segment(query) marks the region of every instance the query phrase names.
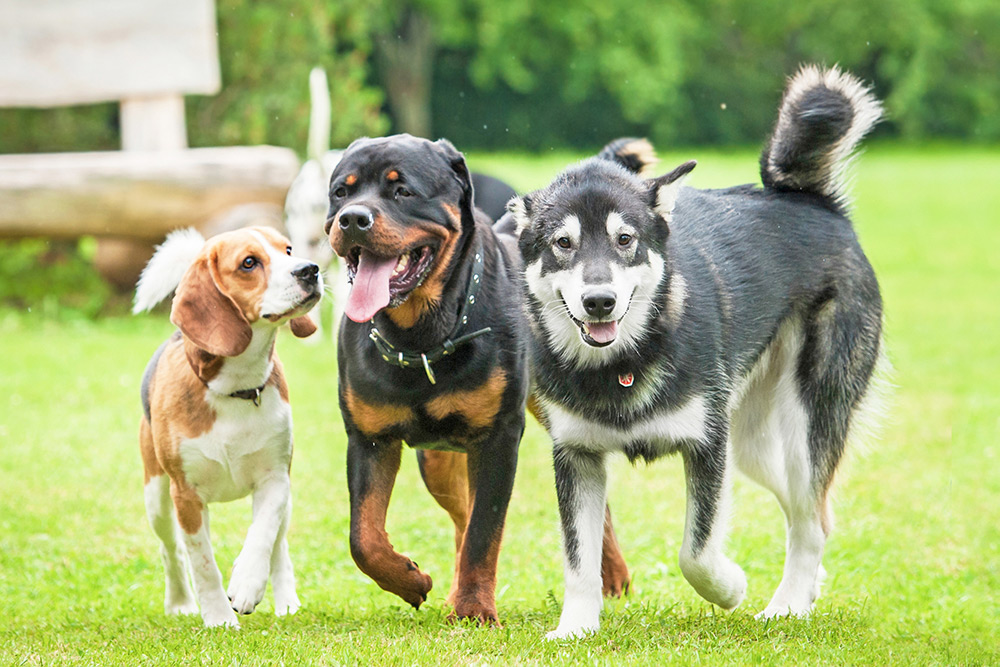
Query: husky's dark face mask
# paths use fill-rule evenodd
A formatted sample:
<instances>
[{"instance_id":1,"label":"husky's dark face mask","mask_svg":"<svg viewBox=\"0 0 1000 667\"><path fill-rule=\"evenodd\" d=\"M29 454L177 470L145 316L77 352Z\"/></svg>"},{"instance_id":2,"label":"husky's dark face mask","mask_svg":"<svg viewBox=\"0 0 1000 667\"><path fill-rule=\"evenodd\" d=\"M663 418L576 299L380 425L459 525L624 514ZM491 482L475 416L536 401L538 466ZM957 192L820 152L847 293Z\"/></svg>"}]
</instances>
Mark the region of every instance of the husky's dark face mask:
<instances>
[{"instance_id":1,"label":"husky's dark face mask","mask_svg":"<svg viewBox=\"0 0 1000 667\"><path fill-rule=\"evenodd\" d=\"M683 180L696 164L690 161L660 178L645 180L606 160L592 159L567 172L548 187L512 201L509 206L517 225L520 249L524 260L529 306L551 347L577 365L591 365L622 352L633 351L644 335L648 319L656 313L657 296L669 267L665 250L674 203Z\"/></svg>"}]
</instances>

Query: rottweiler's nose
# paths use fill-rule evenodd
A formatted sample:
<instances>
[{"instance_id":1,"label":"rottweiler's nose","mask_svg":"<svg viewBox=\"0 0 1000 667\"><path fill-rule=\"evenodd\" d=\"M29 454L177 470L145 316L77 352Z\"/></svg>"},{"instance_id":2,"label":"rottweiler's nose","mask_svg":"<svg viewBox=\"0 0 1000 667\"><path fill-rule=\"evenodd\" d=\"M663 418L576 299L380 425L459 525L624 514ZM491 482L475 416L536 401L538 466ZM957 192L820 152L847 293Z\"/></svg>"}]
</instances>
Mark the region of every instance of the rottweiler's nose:
<instances>
[{"instance_id":1,"label":"rottweiler's nose","mask_svg":"<svg viewBox=\"0 0 1000 667\"><path fill-rule=\"evenodd\" d=\"M595 289L584 293L583 298L583 306L588 315L597 318L604 318L610 315L614 309L616 304L616 297L613 291L602 289Z\"/></svg>"},{"instance_id":2,"label":"rottweiler's nose","mask_svg":"<svg viewBox=\"0 0 1000 667\"><path fill-rule=\"evenodd\" d=\"M291 271L292 275L300 282L307 285L317 283L319 272L319 266L312 262L305 262Z\"/></svg>"},{"instance_id":3,"label":"rottweiler's nose","mask_svg":"<svg viewBox=\"0 0 1000 667\"><path fill-rule=\"evenodd\" d=\"M339 218L339 224L342 230L348 231L353 228L359 231L366 231L371 228L374 222L374 216L371 210L364 206L355 204L345 207L341 212Z\"/></svg>"}]
</instances>

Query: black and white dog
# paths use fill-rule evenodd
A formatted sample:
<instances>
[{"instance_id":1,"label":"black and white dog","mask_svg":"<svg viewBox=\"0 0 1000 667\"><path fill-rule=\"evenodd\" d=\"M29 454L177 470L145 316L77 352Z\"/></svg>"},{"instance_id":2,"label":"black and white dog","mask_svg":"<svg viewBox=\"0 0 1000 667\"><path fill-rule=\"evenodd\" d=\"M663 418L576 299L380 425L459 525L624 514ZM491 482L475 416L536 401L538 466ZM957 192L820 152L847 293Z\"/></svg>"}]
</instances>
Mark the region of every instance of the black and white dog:
<instances>
[{"instance_id":1,"label":"black and white dog","mask_svg":"<svg viewBox=\"0 0 1000 667\"><path fill-rule=\"evenodd\" d=\"M565 598L559 625L549 638L579 635L598 629L602 602L601 555L606 496L605 458L612 451L648 461L679 451L683 458L687 480L687 519L679 563L683 574L702 597L728 610L740 604L747 588L743 570L723 554L729 478L736 468L775 493L787 517L787 550L783 578L762 616L803 615L811 611L823 573L821 558L831 524L828 493L850 429L856 425L881 352L882 307L878 282L850 223L843 170L856 145L881 116L881 105L861 82L835 69L804 68L792 78L782 101L775 130L761 158L762 189L750 185L718 190L697 190L680 185L696 164L691 161L658 178L645 180L635 174L635 161L593 158L567 170L547 187L510 203L525 264L524 282L534 341L535 396L554 444L554 463L565 556Z\"/></svg>"}]
</instances>

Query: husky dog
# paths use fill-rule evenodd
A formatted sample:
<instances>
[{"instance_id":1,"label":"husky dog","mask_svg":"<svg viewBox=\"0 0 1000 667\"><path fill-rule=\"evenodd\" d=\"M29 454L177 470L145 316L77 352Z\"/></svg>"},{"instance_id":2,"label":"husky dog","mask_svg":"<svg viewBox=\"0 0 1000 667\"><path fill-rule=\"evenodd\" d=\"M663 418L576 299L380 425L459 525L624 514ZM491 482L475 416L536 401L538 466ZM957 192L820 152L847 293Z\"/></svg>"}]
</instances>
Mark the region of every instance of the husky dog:
<instances>
[{"instance_id":1,"label":"husky dog","mask_svg":"<svg viewBox=\"0 0 1000 667\"><path fill-rule=\"evenodd\" d=\"M696 163L685 163L662 177L646 180L633 173L648 160L592 159L564 171L551 185L510 203L524 261L526 302L532 326L535 400L554 444L554 463L565 558L565 599L559 625L549 638L578 636L597 629L602 602L601 560L606 498L605 458L610 452L622 452L633 462L680 452L685 464L688 500L680 569L699 595L727 610L743 601L747 583L742 569L723 554L730 474L736 468L775 493L787 519L787 551L782 581L760 617L808 614L816 600L823 570L820 562L831 522L828 493L850 429L856 424L881 352L882 307L878 282L850 223L843 168L860 140L880 118L881 106L864 84L837 69L802 68L789 82L772 136L760 160L763 189L748 185L718 190L697 190L681 185Z\"/></svg>"}]
</instances>

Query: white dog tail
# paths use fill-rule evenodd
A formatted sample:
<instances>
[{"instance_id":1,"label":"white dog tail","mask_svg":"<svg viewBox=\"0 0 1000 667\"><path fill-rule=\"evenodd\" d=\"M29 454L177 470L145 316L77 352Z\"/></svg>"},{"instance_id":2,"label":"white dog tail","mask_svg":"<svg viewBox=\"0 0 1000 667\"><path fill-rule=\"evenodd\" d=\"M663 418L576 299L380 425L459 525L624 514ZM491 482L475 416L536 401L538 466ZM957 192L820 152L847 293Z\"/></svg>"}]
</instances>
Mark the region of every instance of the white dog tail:
<instances>
[{"instance_id":1,"label":"white dog tail","mask_svg":"<svg viewBox=\"0 0 1000 667\"><path fill-rule=\"evenodd\" d=\"M157 249L140 276L134 299L133 314L150 310L166 298L176 289L187 270L191 265L205 244L205 240L199 232L191 227L171 232Z\"/></svg>"},{"instance_id":2,"label":"white dog tail","mask_svg":"<svg viewBox=\"0 0 1000 667\"><path fill-rule=\"evenodd\" d=\"M322 160L323 155L330 149L331 103L327 76L325 70L321 67L316 67L311 70L309 79L310 99L311 108L307 149L307 159L316 160Z\"/></svg>"},{"instance_id":3,"label":"white dog tail","mask_svg":"<svg viewBox=\"0 0 1000 667\"><path fill-rule=\"evenodd\" d=\"M882 107L869 87L853 76L836 68L822 69L814 65L804 66L790 79L780 106L777 122L769 142L761 156L760 167L763 185L770 189L812 193L826 198L839 207L848 208L849 200L846 172L855 150L862 139L882 117Z\"/></svg>"}]
</instances>

